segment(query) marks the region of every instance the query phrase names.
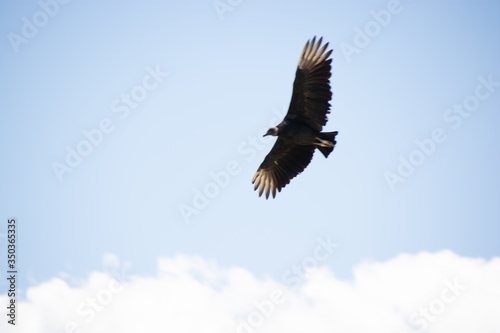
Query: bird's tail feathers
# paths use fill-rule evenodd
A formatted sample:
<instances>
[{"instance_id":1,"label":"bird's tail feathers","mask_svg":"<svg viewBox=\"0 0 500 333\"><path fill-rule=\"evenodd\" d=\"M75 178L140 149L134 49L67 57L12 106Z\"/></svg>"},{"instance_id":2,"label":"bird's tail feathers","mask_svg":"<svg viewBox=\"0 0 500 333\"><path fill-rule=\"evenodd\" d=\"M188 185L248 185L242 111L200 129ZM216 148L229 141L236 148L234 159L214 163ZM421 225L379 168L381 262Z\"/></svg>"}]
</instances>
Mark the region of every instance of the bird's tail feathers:
<instances>
[{"instance_id":1,"label":"bird's tail feathers","mask_svg":"<svg viewBox=\"0 0 500 333\"><path fill-rule=\"evenodd\" d=\"M333 132L324 132L320 133L319 137L324 140L326 140L332 142L335 147L336 143L335 138L338 133L339 132L335 131ZM323 155L324 155L326 159L332 151L333 151L334 147L318 147L318 148Z\"/></svg>"}]
</instances>

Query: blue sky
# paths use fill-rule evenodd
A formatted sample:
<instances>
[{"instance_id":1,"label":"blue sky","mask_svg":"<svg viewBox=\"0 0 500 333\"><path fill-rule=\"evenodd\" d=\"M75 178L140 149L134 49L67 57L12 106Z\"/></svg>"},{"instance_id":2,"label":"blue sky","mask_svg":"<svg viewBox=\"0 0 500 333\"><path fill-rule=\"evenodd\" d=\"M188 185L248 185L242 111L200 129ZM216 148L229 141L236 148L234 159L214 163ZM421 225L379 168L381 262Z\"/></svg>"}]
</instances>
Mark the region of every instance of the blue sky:
<instances>
[{"instance_id":1,"label":"blue sky","mask_svg":"<svg viewBox=\"0 0 500 333\"><path fill-rule=\"evenodd\" d=\"M136 276L151 276L156 271L158 258L190 254L214 260L223 267L240 266L256 276L281 280L284 271L313 251L319 237L329 237L340 245L333 256L323 263L340 279L351 279L355 265L365 261L385 261L402 254L448 250L460 256L488 260L499 255L499 157L500 57L500 6L495 1L399 1L312 1L179 1L69 2L1 2L0 148L2 163L0 199L1 232L5 232L7 217L18 218L19 284L21 291L57 276L72 276L71 284L102 268L102 256L110 252L131 265ZM307 39L321 35L332 47L332 110L325 131L339 130L337 147L327 160L317 153L310 166L271 201L259 198L250 181L274 140L260 138L263 130L278 122L288 107L297 62ZM205 207L193 207L197 191L204 191L215 191ZM89 153L68 167L68 151L80 149ZM71 171L58 175L53 165L66 165ZM189 206L198 211L187 218L180 211ZM392 185L387 181L388 173L401 177ZM85 132L97 142L89 147ZM214 183L213 174L218 174L222 185ZM35 33L26 24L39 24ZM214 8L222 3L226 11Z\"/></svg>"}]
</instances>

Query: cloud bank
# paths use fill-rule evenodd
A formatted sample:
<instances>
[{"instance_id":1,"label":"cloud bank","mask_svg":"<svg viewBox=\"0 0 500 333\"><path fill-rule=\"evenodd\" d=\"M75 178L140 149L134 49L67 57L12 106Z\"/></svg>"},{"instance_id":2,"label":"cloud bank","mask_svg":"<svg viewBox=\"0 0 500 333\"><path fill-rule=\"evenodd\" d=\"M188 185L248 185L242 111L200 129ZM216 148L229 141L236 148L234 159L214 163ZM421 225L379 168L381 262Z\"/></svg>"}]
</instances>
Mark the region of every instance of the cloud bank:
<instances>
[{"instance_id":1,"label":"cloud bank","mask_svg":"<svg viewBox=\"0 0 500 333\"><path fill-rule=\"evenodd\" d=\"M298 283L292 284L271 279L258 279L245 269L234 267L227 268L219 267L214 261L195 256L178 255L172 258L158 258L157 276L149 277L133 275L130 268L112 255L104 255L103 262L110 268L109 272L94 272L74 287L63 278L55 278L29 288L26 292L26 300L18 302L18 315L15 328L8 324L4 314L0 327L2 332L96 332L113 332L240 333L369 332L400 333L419 332L464 333L476 332L489 333L500 332L500 257L489 260L461 257L449 251L435 253L403 254L384 262L365 262L355 266L352 280L340 280L325 266L307 272L307 276L297 276ZM7 295L0 295L0 304L8 304Z\"/></svg>"}]
</instances>

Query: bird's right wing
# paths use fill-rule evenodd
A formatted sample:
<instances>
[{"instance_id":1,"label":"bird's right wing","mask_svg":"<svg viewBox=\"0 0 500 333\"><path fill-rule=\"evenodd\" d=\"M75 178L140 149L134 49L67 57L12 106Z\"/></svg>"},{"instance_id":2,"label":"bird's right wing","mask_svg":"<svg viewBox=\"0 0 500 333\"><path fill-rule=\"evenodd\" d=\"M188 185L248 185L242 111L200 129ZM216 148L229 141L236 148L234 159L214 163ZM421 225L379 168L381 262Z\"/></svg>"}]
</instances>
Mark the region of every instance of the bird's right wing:
<instances>
[{"instance_id":1,"label":"bird's right wing","mask_svg":"<svg viewBox=\"0 0 500 333\"><path fill-rule=\"evenodd\" d=\"M259 197L265 192L267 200L270 193L275 197L277 189L279 191L289 183L291 179L295 177L305 169L311 161L315 147L313 146L297 145L290 143L285 139L278 137L277 141L258 169L253 178L252 183L255 184L254 191L260 187L259 192Z\"/></svg>"},{"instance_id":2,"label":"bird's right wing","mask_svg":"<svg viewBox=\"0 0 500 333\"><path fill-rule=\"evenodd\" d=\"M327 43L320 49L322 38L315 44L315 36L311 42L308 41L301 55L296 73L290 105L286 118L294 120L305 124L317 131L321 131L327 120L326 116L329 112L331 95L329 80L332 60L328 58L333 50L324 53L329 44Z\"/></svg>"}]
</instances>

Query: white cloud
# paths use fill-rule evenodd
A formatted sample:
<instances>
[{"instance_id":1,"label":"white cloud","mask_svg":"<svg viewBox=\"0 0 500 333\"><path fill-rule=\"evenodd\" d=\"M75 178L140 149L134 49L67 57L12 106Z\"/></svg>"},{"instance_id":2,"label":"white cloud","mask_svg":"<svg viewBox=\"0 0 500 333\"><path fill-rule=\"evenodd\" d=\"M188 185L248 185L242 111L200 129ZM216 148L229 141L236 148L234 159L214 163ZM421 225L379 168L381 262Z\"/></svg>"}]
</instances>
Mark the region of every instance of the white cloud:
<instances>
[{"instance_id":1,"label":"white cloud","mask_svg":"<svg viewBox=\"0 0 500 333\"><path fill-rule=\"evenodd\" d=\"M158 259L158 273L153 278L127 274L117 258L108 253L102 261L116 268L112 273L94 272L77 287L71 287L64 279L56 278L27 289L27 300L19 302L17 327L6 324L5 316L0 324L1 332L123 332L229 333L274 332L302 333L307 332L382 332L386 333L435 332L449 333L472 332L492 333L500 331L500 258L486 260L461 257L449 251L435 253L405 254L384 262L366 262L355 266L353 280L338 280L328 268L322 267L309 273L307 278L297 287L270 279L260 280L242 268L220 268L215 262L196 256L179 256ZM0 304L7 304L7 295L1 295Z\"/></svg>"},{"instance_id":2,"label":"white cloud","mask_svg":"<svg viewBox=\"0 0 500 333\"><path fill-rule=\"evenodd\" d=\"M101 261L103 266L110 269L117 269L119 266L120 268L120 262L119 258L115 254L109 253L105 253L102 257Z\"/></svg>"}]
</instances>

